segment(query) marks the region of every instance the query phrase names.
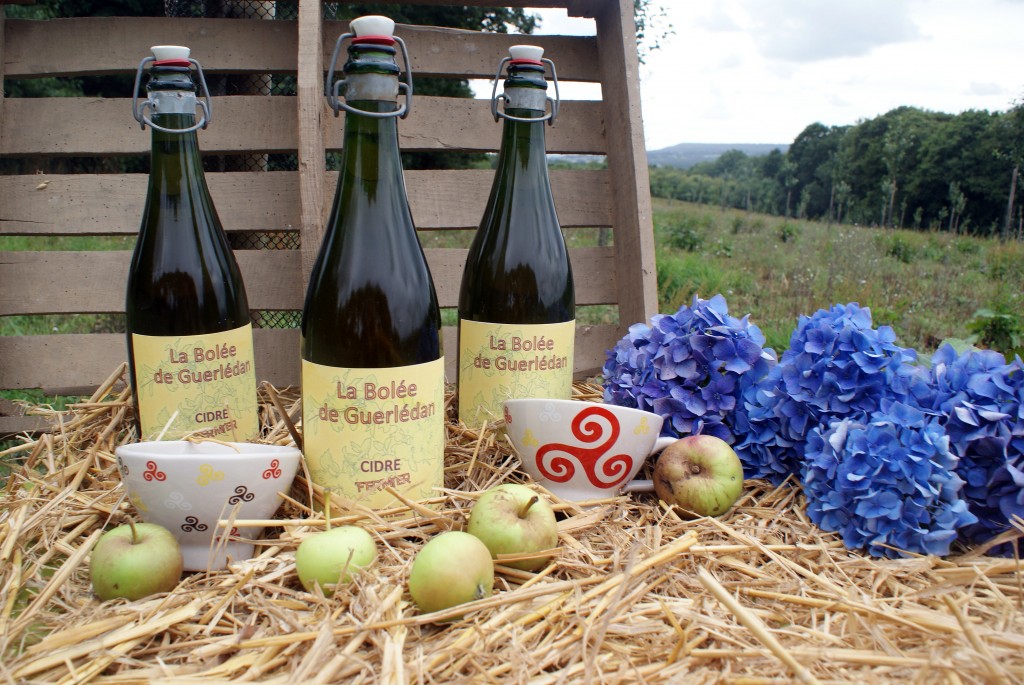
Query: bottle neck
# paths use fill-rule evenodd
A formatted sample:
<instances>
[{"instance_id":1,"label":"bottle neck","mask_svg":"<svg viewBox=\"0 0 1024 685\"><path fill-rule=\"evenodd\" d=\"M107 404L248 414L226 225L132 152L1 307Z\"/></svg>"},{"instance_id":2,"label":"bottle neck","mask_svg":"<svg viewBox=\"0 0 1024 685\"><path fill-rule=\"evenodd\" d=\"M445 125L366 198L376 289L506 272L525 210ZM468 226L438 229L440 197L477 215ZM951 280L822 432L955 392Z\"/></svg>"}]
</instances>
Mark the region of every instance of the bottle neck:
<instances>
[{"instance_id":1,"label":"bottle neck","mask_svg":"<svg viewBox=\"0 0 1024 685\"><path fill-rule=\"evenodd\" d=\"M345 124L341 173L343 183L347 180L369 182L397 181L396 186L385 182L379 190L386 192L389 187L404 188L397 129L397 117L377 118L348 112L345 116ZM360 110L376 113L396 112L397 103L389 100L349 100L349 104Z\"/></svg>"},{"instance_id":2,"label":"bottle neck","mask_svg":"<svg viewBox=\"0 0 1024 685\"><path fill-rule=\"evenodd\" d=\"M497 173L511 183L512 178L516 179L515 187L519 189L532 188L538 184L547 188L550 193L546 155L546 123L539 119L545 115L543 110L506 107L505 112L513 116L521 118L538 119L534 122L527 122L504 119L502 141L497 164Z\"/></svg>"},{"instance_id":3,"label":"bottle neck","mask_svg":"<svg viewBox=\"0 0 1024 685\"><path fill-rule=\"evenodd\" d=\"M202 183L204 178L196 131L182 133L161 131L152 128L150 183L151 187L169 195L181 195L185 193L188 186L195 183ZM190 127L196 122L194 113L163 113L153 115L153 122L160 126L170 129L181 129Z\"/></svg>"},{"instance_id":4,"label":"bottle neck","mask_svg":"<svg viewBox=\"0 0 1024 685\"><path fill-rule=\"evenodd\" d=\"M171 195L184 195L188 185L195 183L204 183L201 160L196 131L178 132L193 127L196 122L196 88L189 68L173 66L154 66L150 71L150 78L146 88L152 111L152 123L167 131L152 127L150 188Z\"/></svg>"}]
</instances>

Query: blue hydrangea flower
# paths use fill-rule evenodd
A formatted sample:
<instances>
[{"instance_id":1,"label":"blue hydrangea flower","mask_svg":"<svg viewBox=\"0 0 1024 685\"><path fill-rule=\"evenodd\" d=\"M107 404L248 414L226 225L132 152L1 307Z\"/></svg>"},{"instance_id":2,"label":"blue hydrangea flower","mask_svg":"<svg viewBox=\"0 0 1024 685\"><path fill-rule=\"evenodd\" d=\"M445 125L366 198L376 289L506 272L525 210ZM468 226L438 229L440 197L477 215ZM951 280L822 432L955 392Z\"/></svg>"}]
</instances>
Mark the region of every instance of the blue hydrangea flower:
<instances>
[{"instance_id":1,"label":"blue hydrangea flower","mask_svg":"<svg viewBox=\"0 0 1024 685\"><path fill-rule=\"evenodd\" d=\"M1009 363L997 351L970 349L959 355L952 346L945 345L933 356L929 383L916 385L915 394L920 404L942 416L944 427L950 439L951 451L959 458L958 473L965 482L964 494L971 512L978 518L977 523L964 529L961 536L968 543L983 542L1008 529L1012 516L1024 517L1024 365L1019 358ZM1002 545L991 551L997 554L1011 554L1011 545Z\"/></svg>"},{"instance_id":2,"label":"blue hydrangea flower","mask_svg":"<svg viewBox=\"0 0 1024 685\"><path fill-rule=\"evenodd\" d=\"M736 410L731 418L733 430L738 439L734 448L744 467L745 478L765 478L777 486L789 477L799 473L801 460L799 452L793 441L787 438L782 429L782 419L775 412L785 391L781 383L781 366L775 365L764 378L748 382L744 380L742 393Z\"/></svg>"},{"instance_id":3,"label":"blue hydrangea flower","mask_svg":"<svg viewBox=\"0 0 1024 685\"><path fill-rule=\"evenodd\" d=\"M736 440L726 419L736 408L742 388L741 381L745 376L763 377L775 361L774 352L763 348L765 339L759 328L748 321L748 317L738 319L729 315L725 298L718 294L707 301L695 296L690 306L683 306L673 315L654 315L650 325L638 324L630 327L628 334L609 352L603 369L605 402L652 411L665 417L662 434L673 436L699 433L710 434L732 443Z\"/></svg>"},{"instance_id":4,"label":"blue hydrangea flower","mask_svg":"<svg viewBox=\"0 0 1024 685\"><path fill-rule=\"evenodd\" d=\"M910 405L883 399L879 411L834 420L827 427L815 426L808 435L802 474L809 519L825 530L840 533L846 546L852 549L864 548L871 556L900 557L901 552L946 555L961 529L977 522L961 495L963 481L955 472L957 458L949 451L949 440L938 418Z\"/></svg>"},{"instance_id":5,"label":"blue hydrangea flower","mask_svg":"<svg viewBox=\"0 0 1024 685\"><path fill-rule=\"evenodd\" d=\"M767 378L745 388L734 419L739 441L737 451L749 477L764 477L776 484L798 471L808 436L814 428L842 418L878 411L883 399L906 400L917 377L916 352L895 344L895 334L889 326L873 327L869 309L851 303L820 310L810 317L802 316L778 365Z\"/></svg>"}]
</instances>

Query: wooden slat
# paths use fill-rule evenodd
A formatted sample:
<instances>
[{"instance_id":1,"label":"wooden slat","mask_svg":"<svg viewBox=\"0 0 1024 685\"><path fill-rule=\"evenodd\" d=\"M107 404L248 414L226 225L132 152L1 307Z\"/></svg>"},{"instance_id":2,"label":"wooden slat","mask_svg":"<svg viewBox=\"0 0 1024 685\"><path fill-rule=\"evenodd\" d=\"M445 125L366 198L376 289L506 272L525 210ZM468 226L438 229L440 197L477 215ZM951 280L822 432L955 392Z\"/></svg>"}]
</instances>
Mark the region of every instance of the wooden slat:
<instances>
[{"instance_id":1,"label":"wooden slat","mask_svg":"<svg viewBox=\"0 0 1024 685\"><path fill-rule=\"evenodd\" d=\"M600 6L597 19L606 126L616 134L609 137L608 165L612 178L616 180L614 191L614 240L620 264L629 265L620 272L618 300L620 321L623 327L648 319L658 311L654 238L648 172L642 123L638 67L633 10L633 0L610 0Z\"/></svg>"},{"instance_id":2,"label":"wooden slat","mask_svg":"<svg viewBox=\"0 0 1024 685\"><path fill-rule=\"evenodd\" d=\"M410 117L399 124L399 144L403 151L438 150L495 152L500 148L501 125L493 120L489 101L454 98L416 97ZM602 102L598 101L561 101L557 125L547 129L547 149L550 154L604 154L606 149ZM338 117L339 126L328 125L325 146L331 150L340 150L342 146L343 128Z\"/></svg>"},{"instance_id":3,"label":"wooden slat","mask_svg":"<svg viewBox=\"0 0 1024 685\"><path fill-rule=\"evenodd\" d=\"M55 155L114 155L146 153L150 148L150 133L141 129L131 116L130 100L121 98L7 98L0 128L0 154L16 156ZM283 96L227 96L213 98L213 124L199 135L200 145L205 152L295 152L298 144L296 98ZM410 117L399 125L400 145L404 151L435 150L496 151L500 143L500 127L493 121L488 101L455 98L417 97ZM605 148L602 103L593 101L564 101L561 106L558 124L549 131L548 152L556 153L603 154ZM333 151L342 148L343 118L334 119L324 100L322 118L327 122L325 146Z\"/></svg>"},{"instance_id":4,"label":"wooden slat","mask_svg":"<svg viewBox=\"0 0 1024 685\"><path fill-rule=\"evenodd\" d=\"M599 78L595 37L582 36L524 36L520 34L498 34L448 28L406 25L397 25L396 34L406 42L414 75L458 78L492 78L501 59L507 55L510 46L525 42L545 48L545 56L555 61L560 81L597 82ZM323 43L325 64L330 61L337 38L348 30L348 22L329 21L324 23Z\"/></svg>"},{"instance_id":5,"label":"wooden slat","mask_svg":"<svg viewBox=\"0 0 1024 685\"><path fill-rule=\"evenodd\" d=\"M9 337L0 335L0 387L14 389L38 388L49 394L89 394L128 358L124 334L81 334ZM300 361L299 352L299 333L297 329L255 329L257 379L268 381L278 387L298 385ZM605 351L613 346L618 338L617 328L612 325L578 326L576 332L575 377L581 378L595 376L603 363ZM455 327L446 327L443 332L447 380L454 383L457 343Z\"/></svg>"},{"instance_id":6,"label":"wooden slat","mask_svg":"<svg viewBox=\"0 0 1024 685\"><path fill-rule=\"evenodd\" d=\"M115 313L124 311L125 292L131 253L123 251L91 252L63 252L9 251L0 253L0 315L95 313ZM299 250L245 250L235 252L245 282L250 308L269 310L301 310L306 289L300 283L301 256ZM587 247L570 250L578 304L586 305L616 302L616 256L613 248ZM455 248L425 249L441 307L453 307L458 305L458 292L467 250Z\"/></svg>"},{"instance_id":7,"label":"wooden slat","mask_svg":"<svg viewBox=\"0 0 1024 685\"><path fill-rule=\"evenodd\" d=\"M294 73L296 69L296 22L229 19L203 19L144 17L80 17L48 20L9 20L7 30L9 38L8 77L18 77L97 75L134 72L141 59L150 55L151 45L173 44L190 46L193 56L202 64L205 72L252 73Z\"/></svg>"},{"instance_id":8,"label":"wooden slat","mask_svg":"<svg viewBox=\"0 0 1024 685\"><path fill-rule=\"evenodd\" d=\"M132 253L123 251L95 252L47 252L19 251L15 252L0 252L0 315L90 313L115 313L124 311L125 287ZM235 253L245 282L250 306L254 309L302 309L303 293L298 278L298 252L293 250L248 250Z\"/></svg>"},{"instance_id":9,"label":"wooden slat","mask_svg":"<svg viewBox=\"0 0 1024 685\"><path fill-rule=\"evenodd\" d=\"M50 175L0 176L0 235L118 235L135 234L138 230L147 190L148 174L57 174ZM225 229L229 231L270 230L297 230L296 172L226 172L205 174L212 196Z\"/></svg>"},{"instance_id":10,"label":"wooden slat","mask_svg":"<svg viewBox=\"0 0 1024 685\"><path fill-rule=\"evenodd\" d=\"M49 430L51 426L51 421L44 417L38 416L26 416L22 407L4 398L0 398L0 439L23 433L36 433Z\"/></svg>"},{"instance_id":11,"label":"wooden slat","mask_svg":"<svg viewBox=\"0 0 1024 685\"><path fill-rule=\"evenodd\" d=\"M326 189L325 170L326 166L323 142L323 119L325 115L322 103L324 87L321 83L324 71L321 7L319 0L299 0L299 23L301 40L299 47L297 86L298 108L298 157L300 173L299 188L301 247L301 282L305 288L309 280L325 230L325 206L329 193Z\"/></svg>"},{"instance_id":12,"label":"wooden slat","mask_svg":"<svg viewBox=\"0 0 1024 685\"><path fill-rule=\"evenodd\" d=\"M26 434L32 435L49 431L53 428L53 423L45 418L36 416L29 416L15 415L13 416L0 416L0 439L6 438L17 435Z\"/></svg>"},{"instance_id":13,"label":"wooden slat","mask_svg":"<svg viewBox=\"0 0 1024 685\"><path fill-rule=\"evenodd\" d=\"M147 153L150 149L150 132L142 130L132 117L130 100L123 98L8 98L4 120L0 124L0 154L24 156L41 155L94 155ZM232 96L213 98L213 121L208 130L198 132L201 149L211 152L225 152L255 150L271 152L287 152L296 150L295 102L293 97Z\"/></svg>"},{"instance_id":14,"label":"wooden slat","mask_svg":"<svg viewBox=\"0 0 1024 685\"><path fill-rule=\"evenodd\" d=\"M295 73L297 69L297 22L226 19L135 17L99 17L45 20L10 20L8 24L9 46L6 67L9 78L94 75L132 72L154 44L187 44L208 73ZM433 27L398 25L396 33L406 41L415 75L461 78L491 77L509 46L523 41L523 36ZM529 42L545 48L546 54L557 62L560 79L567 81L598 81L596 43L593 37L569 36L529 36ZM329 60L337 37L348 30L347 22L323 22L320 59ZM322 96L323 76L319 84Z\"/></svg>"},{"instance_id":15,"label":"wooden slat","mask_svg":"<svg viewBox=\"0 0 1024 685\"><path fill-rule=\"evenodd\" d=\"M407 171L405 175L414 220L418 229L457 228L477 228L483 214L495 173L491 170ZM560 224L565 228L611 226L612 214L609 176L606 170L557 169L550 172L553 195ZM328 184L332 194L337 174L328 174Z\"/></svg>"},{"instance_id":16,"label":"wooden slat","mask_svg":"<svg viewBox=\"0 0 1024 685\"><path fill-rule=\"evenodd\" d=\"M55 175L0 176L0 235L124 235L137 233L149 177L142 174L73 174ZM219 215L226 231L252 231L297 230L299 225L298 172L229 172L205 174ZM414 220L418 229L476 228L482 216L494 174L491 170L406 171L406 181ZM609 176L606 170L559 170L551 170L553 192L560 222L565 227L599 227L612 225ZM324 175L323 197L332 198L339 174L331 172Z\"/></svg>"}]
</instances>

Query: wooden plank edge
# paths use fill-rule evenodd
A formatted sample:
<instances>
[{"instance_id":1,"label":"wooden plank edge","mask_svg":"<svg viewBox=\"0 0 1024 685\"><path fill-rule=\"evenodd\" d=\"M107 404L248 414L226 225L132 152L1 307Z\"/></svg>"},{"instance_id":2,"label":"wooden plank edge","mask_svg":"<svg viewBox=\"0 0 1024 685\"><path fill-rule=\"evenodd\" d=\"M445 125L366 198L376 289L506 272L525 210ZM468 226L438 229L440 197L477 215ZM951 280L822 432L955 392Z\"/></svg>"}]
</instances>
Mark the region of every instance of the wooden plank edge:
<instances>
[{"instance_id":1,"label":"wooden plank edge","mask_svg":"<svg viewBox=\"0 0 1024 685\"><path fill-rule=\"evenodd\" d=\"M292 75L298 73L296 42L313 37L308 26L300 26L302 17L297 21L262 22L220 18L104 16L43 19L13 19L8 22L10 45L7 56L7 75L20 79L113 75L132 73L151 45L168 42L190 46L208 74L251 74ZM509 46L528 40L540 46L557 62L561 82L599 82L596 41L594 35L524 35L513 33L498 33L433 26L397 24L395 33L406 41L415 75L437 78L476 79L490 78ZM337 37L349 30L347 21L318 21L320 61L330 60Z\"/></svg>"},{"instance_id":2,"label":"wooden plank edge","mask_svg":"<svg viewBox=\"0 0 1024 685\"><path fill-rule=\"evenodd\" d=\"M147 174L28 174L0 176L0 235L46 236L133 235L138 231L148 180ZM212 172L205 175L226 231L297 232L300 220L300 203L305 193L317 190L312 184L302 187L299 171L262 171L254 172ZM465 169L457 170L413 170L405 173L413 217L418 229L428 231L476 229L484 210L495 172L489 169ZM558 214L564 229L612 226L611 179L606 169L552 169L550 175ZM338 180L338 171L322 173L321 208L332 197ZM309 158L309 164L317 168L315 159Z\"/></svg>"},{"instance_id":3,"label":"wooden plank edge","mask_svg":"<svg viewBox=\"0 0 1024 685\"><path fill-rule=\"evenodd\" d=\"M109 314L122 312L131 254L127 251L8 251L0 253L0 316L55 314ZM301 255L298 250L243 250L235 253L246 287L250 308L258 310L298 310L302 307L306 287L298 283ZM568 251L574 267L577 305L616 304L617 258L615 247L578 247ZM462 274L468 250L464 248L426 248L425 253L442 308L457 306ZM54 281L53 274L60 274L60 280Z\"/></svg>"}]
</instances>

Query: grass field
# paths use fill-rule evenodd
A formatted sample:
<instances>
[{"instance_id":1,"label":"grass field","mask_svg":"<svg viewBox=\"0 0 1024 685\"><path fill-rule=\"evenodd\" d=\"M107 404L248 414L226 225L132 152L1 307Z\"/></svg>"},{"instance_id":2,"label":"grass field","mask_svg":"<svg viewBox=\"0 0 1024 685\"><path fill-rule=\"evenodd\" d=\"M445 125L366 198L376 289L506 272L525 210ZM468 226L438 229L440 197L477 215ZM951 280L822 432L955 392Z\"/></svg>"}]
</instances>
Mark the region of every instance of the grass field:
<instances>
[{"instance_id":1,"label":"grass field","mask_svg":"<svg viewBox=\"0 0 1024 685\"><path fill-rule=\"evenodd\" d=\"M948 338L968 338L977 311L987 309L1010 316L999 317L999 324L1019 332L1022 294L1024 290L1024 244L948 234L903 230L891 230L783 219L655 198L654 207L660 311L673 312L697 293L704 299L721 292L727 299L732 316L750 315L776 350L785 349L800 314L808 314L836 303L856 302L871 309L875 325L892 325L901 344L927 354Z\"/></svg>"}]
</instances>

